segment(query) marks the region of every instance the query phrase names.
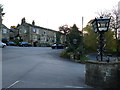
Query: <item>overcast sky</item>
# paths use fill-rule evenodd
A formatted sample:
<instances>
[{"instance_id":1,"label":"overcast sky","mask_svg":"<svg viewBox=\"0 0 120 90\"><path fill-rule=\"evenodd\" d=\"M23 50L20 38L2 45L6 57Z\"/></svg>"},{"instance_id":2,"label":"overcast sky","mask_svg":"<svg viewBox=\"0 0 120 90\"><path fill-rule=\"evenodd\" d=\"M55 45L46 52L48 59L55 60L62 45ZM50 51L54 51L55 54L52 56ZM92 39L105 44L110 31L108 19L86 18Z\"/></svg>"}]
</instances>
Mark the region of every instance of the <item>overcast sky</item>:
<instances>
[{"instance_id":1,"label":"overcast sky","mask_svg":"<svg viewBox=\"0 0 120 90\"><path fill-rule=\"evenodd\" d=\"M88 21L98 16L96 13L97 12L105 10L110 10L115 6L117 5L120 0L0 0L0 4L2 4L4 9L5 14L6 13L3 18L3 24L4 24L9 28L14 25L16 26L19 23L21 23L21 19L24 17L25 17L27 22L30 23L32 23L32 20L35 20L35 24L38 26L39 26L56 30L58 30L58 27L62 25L66 24L70 26L71 26L75 23L81 30L82 26L82 15L84 18L84 25L85 27Z\"/></svg>"}]
</instances>

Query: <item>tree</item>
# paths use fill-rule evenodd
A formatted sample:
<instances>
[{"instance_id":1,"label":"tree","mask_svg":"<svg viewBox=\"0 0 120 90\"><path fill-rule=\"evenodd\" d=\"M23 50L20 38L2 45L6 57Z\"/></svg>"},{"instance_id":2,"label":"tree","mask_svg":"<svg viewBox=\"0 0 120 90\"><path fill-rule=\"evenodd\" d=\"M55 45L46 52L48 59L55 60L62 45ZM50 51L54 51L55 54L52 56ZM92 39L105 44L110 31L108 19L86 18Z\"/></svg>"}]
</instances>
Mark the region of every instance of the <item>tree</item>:
<instances>
[{"instance_id":1,"label":"tree","mask_svg":"<svg viewBox=\"0 0 120 90\"><path fill-rule=\"evenodd\" d=\"M120 27L119 23L120 25L119 21L120 22L118 10L116 9L119 7L116 7L112 9L111 12L103 11L105 12L99 12L98 15L100 16L107 17L111 17L110 25L110 29L113 30L114 30L114 35L116 39L116 50L118 56L119 50L119 42L117 34L118 36L118 30Z\"/></svg>"},{"instance_id":2,"label":"tree","mask_svg":"<svg viewBox=\"0 0 120 90\"><path fill-rule=\"evenodd\" d=\"M70 27L69 29L68 25L64 25L59 27L59 32L63 33L65 36L65 44L68 44L68 37L67 37L70 31Z\"/></svg>"},{"instance_id":3,"label":"tree","mask_svg":"<svg viewBox=\"0 0 120 90\"><path fill-rule=\"evenodd\" d=\"M82 32L78 30L78 28L75 23L70 29L70 32L68 36L69 38L69 42L72 46L73 44L73 39L77 39L77 41L76 45L79 46L79 44L83 43L81 42L82 40Z\"/></svg>"},{"instance_id":4,"label":"tree","mask_svg":"<svg viewBox=\"0 0 120 90\"><path fill-rule=\"evenodd\" d=\"M70 31L68 35L69 44L68 47L67 51L70 52L70 51L75 53L76 52L82 52L82 32L78 30L78 28L75 23L70 29ZM74 45L74 39L75 41L76 39L75 43L76 42ZM79 49L79 50L76 49L80 48Z\"/></svg>"},{"instance_id":5,"label":"tree","mask_svg":"<svg viewBox=\"0 0 120 90\"><path fill-rule=\"evenodd\" d=\"M68 25L64 25L59 27L59 32L63 33L65 35L69 34L70 30L70 28L68 28Z\"/></svg>"},{"instance_id":6,"label":"tree","mask_svg":"<svg viewBox=\"0 0 120 90\"><path fill-rule=\"evenodd\" d=\"M107 31L104 35L105 41L105 45L106 43L105 49L110 51L113 52L115 50L116 46L116 40L114 38L114 32L110 29L109 28L108 33Z\"/></svg>"},{"instance_id":7,"label":"tree","mask_svg":"<svg viewBox=\"0 0 120 90\"><path fill-rule=\"evenodd\" d=\"M84 36L84 41L85 51L88 52L96 52L97 48L97 39L96 39L98 36L99 35L95 33L93 27L90 25L91 21L90 21L87 26L82 30L87 31L87 32Z\"/></svg>"},{"instance_id":8,"label":"tree","mask_svg":"<svg viewBox=\"0 0 120 90\"><path fill-rule=\"evenodd\" d=\"M87 25L84 29L84 31L88 31L87 32L84 36L84 43L86 52L96 52L97 48L97 47L99 43L97 43L99 40L99 34L97 34L95 33L93 28L91 24L91 23L93 20L93 19L89 21ZM115 44L114 36L113 38L114 32L110 29L109 28L108 33L107 31L104 35L105 45L106 45L105 49L108 50L113 51L115 48L116 42Z\"/></svg>"},{"instance_id":9,"label":"tree","mask_svg":"<svg viewBox=\"0 0 120 90\"><path fill-rule=\"evenodd\" d=\"M76 25L75 23L73 26L69 28L69 33L67 35L68 47L61 55L64 57L70 58L70 55L73 55L74 57L74 59L79 60L81 59L79 58L83 56L83 52L82 41L82 32L80 31L79 30L77 26Z\"/></svg>"}]
</instances>

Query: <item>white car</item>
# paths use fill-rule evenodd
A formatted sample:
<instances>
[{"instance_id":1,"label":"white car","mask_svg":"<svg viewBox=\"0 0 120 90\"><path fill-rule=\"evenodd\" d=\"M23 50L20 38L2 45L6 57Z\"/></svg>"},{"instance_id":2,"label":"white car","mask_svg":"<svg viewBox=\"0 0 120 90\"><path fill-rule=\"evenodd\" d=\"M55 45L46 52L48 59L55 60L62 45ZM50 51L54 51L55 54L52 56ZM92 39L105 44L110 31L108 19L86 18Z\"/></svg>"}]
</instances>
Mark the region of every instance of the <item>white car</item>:
<instances>
[{"instance_id":1,"label":"white car","mask_svg":"<svg viewBox=\"0 0 120 90\"><path fill-rule=\"evenodd\" d=\"M0 48L3 48L7 45L6 44L0 41Z\"/></svg>"}]
</instances>

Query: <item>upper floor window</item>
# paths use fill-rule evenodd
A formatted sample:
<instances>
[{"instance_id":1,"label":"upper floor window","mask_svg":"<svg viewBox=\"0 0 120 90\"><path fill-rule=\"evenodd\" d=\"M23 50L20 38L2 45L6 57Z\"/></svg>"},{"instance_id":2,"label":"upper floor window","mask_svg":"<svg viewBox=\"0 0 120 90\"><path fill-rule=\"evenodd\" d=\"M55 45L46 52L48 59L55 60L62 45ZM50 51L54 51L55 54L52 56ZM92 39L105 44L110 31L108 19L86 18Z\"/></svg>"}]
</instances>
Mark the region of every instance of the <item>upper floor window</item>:
<instances>
[{"instance_id":1,"label":"upper floor window","mask_svg":"<svg viewBox=\"0 0 120 90\"><path fill-rule=\"evenodd\" d=\"M7 33L7 29L3 29L3 32L4 34Z\"/></svg>"},{"instance_id":2,"label":"upper floor window","mask_svg":"<svg viewBox=\"0 0 120 90\"><path fill-rule=\"evenodd\" d=\"M24 33L27 33L27 31L28 30L24 29Z\"/></svg>"},{"instance_id":3,"label":"upper floor window","mask_svg":"<svg viewBox=\"0 0 120 90\"><path fill-rule=\"evenodd\" d=\"M19 34L22 34L22 29L19 29Z\"/></svg>"},{"instance_id":4,"label":"upper floor window","mask_svg":"<svg viewBox=\"0 0 120 90\"><path fill-rule=\"evenodd\" d=\"M33 30L34 34L36 31L36 29L34 27Z\"/></svg>"},{"instance_id":5,"label":"upper floor window","mask_svg":"<svg viewBox=\"0 0 120 90\"><path fill-rule=\"evenodd\" d=\"M36 34L39 34L39 29L37 29L36 32Z\"/></svg>"},{"instance_id":6,"label":"upper floor window","mask_svg":"<svg viewBox=\"0 0 120 90\"><path fill-rule=\"evenodd\" d=\"M54 33L54 37L56 37L56 33Z\"/></svg>"},{"instance_id":7,"label":"upper floor window","mask_svg":"<svg viewBox=\"0 0 120 90\"><path fill-rule=\"evenodd\" d=\"M46 31L44 31L43 34L46 35Z\"/></svg>"}]
</instances>

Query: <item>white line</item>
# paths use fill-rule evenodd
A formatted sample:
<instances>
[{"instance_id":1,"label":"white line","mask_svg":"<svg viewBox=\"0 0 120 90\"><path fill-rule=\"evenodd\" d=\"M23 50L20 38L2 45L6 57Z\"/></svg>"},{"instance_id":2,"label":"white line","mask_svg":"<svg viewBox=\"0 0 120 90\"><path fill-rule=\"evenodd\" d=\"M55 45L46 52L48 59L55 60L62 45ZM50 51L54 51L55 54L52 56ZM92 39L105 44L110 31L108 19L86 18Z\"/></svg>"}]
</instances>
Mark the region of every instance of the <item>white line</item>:
<instances>
[{"instance_id":1,"label":"white line","mask_svg":"<svg viewBox=\"0 0 120 90\"><path fill-rule=\"evenodd\" d=\"M21 81L17 81L15 82L8 87L6 88L10 88L16 84L20 82Z\"/></svg>"},{"instance_id":2,"label":"white line","mask_svg":"<svg viewBox=\"0 0 120 90\"><path fill-rule=\"evenodd\" d=\"M64 86L67 88L83 88L85 87L73 86Z\"/></svg>"}]
</instances>

